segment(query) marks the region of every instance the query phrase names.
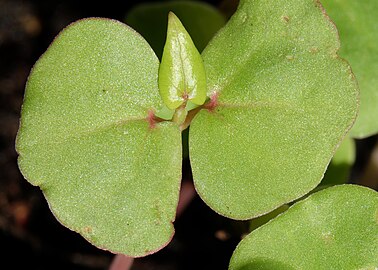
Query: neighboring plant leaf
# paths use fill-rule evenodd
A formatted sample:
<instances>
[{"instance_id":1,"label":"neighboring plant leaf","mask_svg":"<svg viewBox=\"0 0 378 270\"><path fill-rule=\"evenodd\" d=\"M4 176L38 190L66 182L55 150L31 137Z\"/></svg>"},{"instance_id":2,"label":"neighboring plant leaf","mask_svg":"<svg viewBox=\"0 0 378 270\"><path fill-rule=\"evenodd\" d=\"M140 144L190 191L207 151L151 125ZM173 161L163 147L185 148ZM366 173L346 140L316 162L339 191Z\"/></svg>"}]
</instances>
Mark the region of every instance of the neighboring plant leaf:
<instances>
[{"instance_id":1,"label":"neighboring plant leaf","mask_svg":"<svg viewBox=\"0 0 378 270\"><path fill-rule=\"evenodd\" d=\"M339 148L338 148L329 165L322 181L320 185L329 185L342 184L348 181L351 168L354 163L355 159L355 143L353 139L348 136L344 140L341 144Z\"/></svg>"},{"instance_id":2,"label":"neighboring plant leaf","mask_svg":"<svg viewBox=\"0 0 378 270\"><path fill-rule=\"evenodd\" d=\"M201 56L193 43L193 42L178 18L170 11L168 18L168 23L167 38L159 70L159 86L160 94L166 106L170 109L175 109L185 102L190 101L197 105L202 105L206 99L206 76Z\"/></svg>"},{"instance_id":3,"label":"neighboring plant leaf","mask_svg":"<svg viewBox=\"0 0 378 270\"><path fill-rule=\"evenodd\" d=\"M378 7L378 0L372 0L356 1L354 0L322 0L327 12L335 23L339 32L341 43L340 56L345 58L350 64L357 79L361 93L360 101L361 105L357 120L351 132L351 136L358 138L363 138L378 133L378 25L377 21Z\"/></svg>"},{"instance_id":4,"label":"neighboring plant leaf","mask_svg":"<svg viewBox=\"0 0 378 270\"><path fill-rule=\"evenodd\" d=\"M365 187L350 185L342 185L333 187L320 191L297 203L284 213L251 233L239 243L231 259L229 270L268 269L345 269L376 269L378 265L378 193Z\"/></svg>"},{"instance_id":5,"label":"neighboring plant leaf","mask_svg":"<svg viewBox=\"0 0 378 270\"><path fill-rule=\"evenodd\" d=\"M161 57L165 41L167 25L167 16L170 11L174 12L180 19L192 38L194 43L199 51L202 52L202 51L214 35L225 23L225 19L220 12L210 5L204 3L193 1L171 1L173 2L147 3L141 4L130 10L126 17L126 23L139 32L149 43L160 59Z\"/></svg>"},{"instance_id":6,"label":"neighboring plant leaf","mask_svg":"<svg viewBox=\"0 0 378 270\"><path fill-rule=\"evenodd\" d=\"M236 219L247 219L265 214L282 205L303 196L318 185L335 150L353 123L357 112L358 88L348 65L336 56L339 45L336 29L323 12L319 4L311 0L241 1L238 10L228 23L214 38L202 54L207 75L208 94L212 100L205 106L209 109L200 111L191 123L189 140L190 156L196 190L205 202L218 213Z\"/></svg>"},{"instance_id":7,"label":"neighboring plant leaf","mask_svg":"<svg viewBox=\"0 0 378 270\"><path fill-rule=\"evenodd\" d=\"M181 135L178 126L170 122L154 123L152 112L163 105L159 95L157 81L159 61L145 40L130 28L119 22L103 19L87 19L75 23L63 30L34 67L28 80L22 112L20 129L17 138L17 150L19 154L19 166L24 175L32 184L40 186L53 212L62 224L83 235L88 241L101 248L131 256L142 256L158 250L169 242L173 234L173 227L181 177Z\"/></svg>"}]
</instances>

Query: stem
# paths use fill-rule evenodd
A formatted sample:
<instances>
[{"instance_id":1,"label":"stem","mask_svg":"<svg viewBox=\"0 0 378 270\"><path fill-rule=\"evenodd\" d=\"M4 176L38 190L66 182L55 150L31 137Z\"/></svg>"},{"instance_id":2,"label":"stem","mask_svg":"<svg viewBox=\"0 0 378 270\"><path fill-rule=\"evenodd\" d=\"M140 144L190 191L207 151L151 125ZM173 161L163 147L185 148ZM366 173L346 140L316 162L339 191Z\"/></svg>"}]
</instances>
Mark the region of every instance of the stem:
<instances>
[{"instance_id":1,"label":"stem","mask_svg":"<svg viewBox=\"0 0 378 270\"><path fill-rule=\"evenodd\" d=\"M109 268L109 270L127 270L131 269L132 263L133 265L134 258L121 254L116 254Z\"/></svg>"}]
</instances>

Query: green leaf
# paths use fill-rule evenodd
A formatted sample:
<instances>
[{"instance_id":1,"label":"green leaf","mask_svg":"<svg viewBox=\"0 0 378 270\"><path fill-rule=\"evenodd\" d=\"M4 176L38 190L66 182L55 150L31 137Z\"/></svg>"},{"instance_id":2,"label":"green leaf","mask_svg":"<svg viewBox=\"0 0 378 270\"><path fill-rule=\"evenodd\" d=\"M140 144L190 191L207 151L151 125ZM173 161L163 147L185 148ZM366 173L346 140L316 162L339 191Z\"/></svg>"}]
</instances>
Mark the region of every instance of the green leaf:
<instances>
[{"instance_id":1,"label":"green leaf","mask_svg":"<svg viewBox=\"0 0 378 270\"><path fill-rule=\"evenodd\" d=\"M340 146L333 157L328 167L323 179L321 183L323 185L329 185L342 184L348 181L351 168L354 163L355 159L355 144L353 139L348 136L348 137L344 139Z\"/></svg>"},{"instance_id":2,"label":"green leaf","mask_svg":"<svg viewBox=\"0 0 378 270\"><path fill-rule=\"evenodd\" d=\"M162 105L157 86L159 61L145 40L129 27L116 21L101 19L87 19L75 23L64 29L33 68L27 84L21 119L21 124L17 139L17 150L19 154L19 165L24 175L32 184L40 186L54 214L61 223L84 236L89 241L100 248L132 256L142 256L158 250L169 242L173 234L173 227L181 177L181 135L178 126L170 122L158 123L154 121L153 112Z\"/></svg>"},{"instance_id":3,"label":"green leaf","mask_svg":"<svg viewBox=\"0 0 378 270\"><path fill-rule=\"evenodd\" d=\"M378 26L377 22L378 6L378 1L374 0L355 1L353 0L322 0L327 12L335 23L339 32L341 43L340 56L345 58L349 62L358 81L361 92L360 101L361 105L358 118L350 134L356 138L363 138L378 133Z\"/></svg>"},{"instance_id":4,"label":"green leaf","mask_svg":"<svg viewBox=\"0 0 378 270\"><path fill-rule=\"evenodd\" d=\"M196 115L191 124L189 142L191 163L196 190L205 202L218 213L236 219L249 219L269 212L281 205L301 197L318 185L335 150L353 123L357 112L358 88L348 65L337 57L337 51L339 47L336 30L319 5L310 0L284 0L270 1L241 1L238 10L228 23L214 38L202 54L207 75L207 88L211 101L205 106L209 110L203 110Z\"/></svg>"},{"instance_id":5,"label":"green leaf","mask_svg":"<svg viewBox=\"0 0 378 270\"><path fill-rule=\"evenodd\" d=\"M126 17L126 23L139 32L149 43L159 58L161 58L165 41L167 25L167 16L170 11L174 12L179 18L189 33L195 45L200 52L204 49L210 40L214 35L225 23L225 19L219 11L206 3L191 1L171 1L169 2L145 3L138 5L129 11Z\"/></svg>"},{"instance_id":6,"label":"green leaf","mask_svg":"<svg viewBox=\"0 0 378 270\"><path fill-rule=\"evenodd\" d=\"M155 116L160 118L164 120L171 120L173 118L175 111L170 109L164 104L163 105L155 114Z\"/></svg>"},{"instance_id":7,"label":"green leaf","mask_svg":"<svg viewBox=\"0 0 378 270\"><path fill-rule=\"evenodd\" d=\"M170 109L175 109L185 102L190 101L195 104L202 105L206 99L206 77L202 59L193 42L178 18L170 11L168 18L168 23L167 38L159 71L159 86L160 94L166 106Z\"/></svg>"},{"instance_id":8,"label":"green leaf","mask_svg":"<svg viewBox=\"0 0 378 270\"><path fill-rule=\"evenodd\" d=\"M378 193L365 187L350 185L342 185L333 187L320 191L297 203L284 213L251 233L239 243L231 259L229 270L264 269L342 269L375 269L378 265Z\"/></svg>"}]
</instances>

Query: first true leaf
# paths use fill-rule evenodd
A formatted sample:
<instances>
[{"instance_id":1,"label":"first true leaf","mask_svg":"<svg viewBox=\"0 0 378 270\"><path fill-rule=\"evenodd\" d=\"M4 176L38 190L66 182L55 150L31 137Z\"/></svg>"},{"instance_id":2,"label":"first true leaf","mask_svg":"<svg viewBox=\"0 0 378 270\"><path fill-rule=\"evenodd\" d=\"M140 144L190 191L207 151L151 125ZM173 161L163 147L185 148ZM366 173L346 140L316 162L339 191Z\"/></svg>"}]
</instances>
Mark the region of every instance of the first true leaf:
<instances>
[{"instance_id":1,"label":"first true leaf","mask_svg":"<svg viewBox=\"0 0 378 270\"><path fill-rule=\"evenodd\" d=\"M190 101L197 105L201 105L205 102L206 96L206 77L202 59L191 38L177 17L171 11L168 16L168 25L167 38L163 53L162 60L159 70L159 88L161 96L164 102L169 109L175 109L185 102Z\"/></svg>"}]
</instances>

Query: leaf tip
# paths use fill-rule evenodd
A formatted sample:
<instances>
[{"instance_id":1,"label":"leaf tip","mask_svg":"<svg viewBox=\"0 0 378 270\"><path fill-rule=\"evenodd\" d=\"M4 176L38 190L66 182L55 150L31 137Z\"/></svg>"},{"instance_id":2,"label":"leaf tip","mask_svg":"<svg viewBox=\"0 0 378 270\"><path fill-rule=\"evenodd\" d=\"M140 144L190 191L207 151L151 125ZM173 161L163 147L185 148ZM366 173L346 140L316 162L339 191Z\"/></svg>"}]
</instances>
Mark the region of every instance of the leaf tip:
<instances>
[{"instance_id":1,"label":"leaf tip","mask_svg":"<svg viewBox=\"0 0 378 270\"><path fill-rule=\"evenodd\" d=\"M172 30L171 31L185 32L187 31L182 29L185 29L179 18L171 11L169 11L168 16L168 29Z\"/></svg>"},{"instance_id":2,"label":"leaf tip","mask_svg":"<svg viewBox=\"0 0 378 270\"><path fill-rule=\"evenodd\" d=\"M178 17L173 13L175 12L169 11L168 16L168 20L172 20L170 21L174 20L178 21Z\"/></svg>"}]
</instances>

